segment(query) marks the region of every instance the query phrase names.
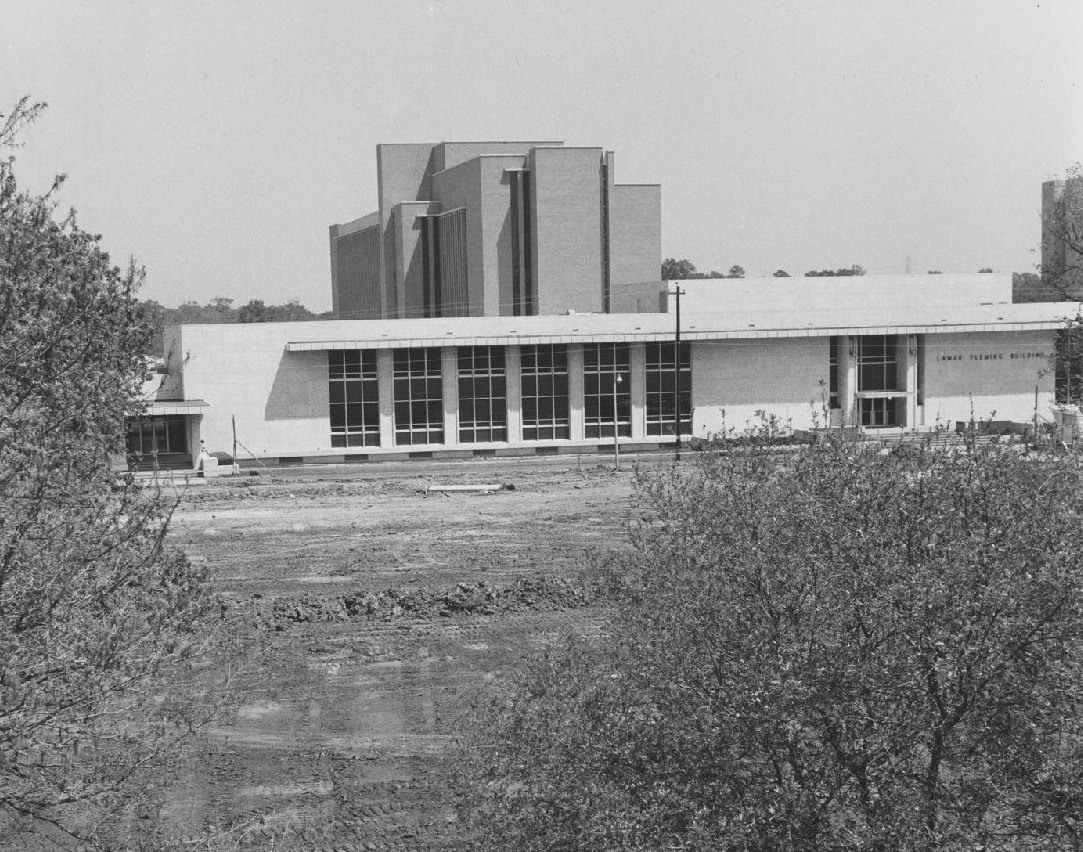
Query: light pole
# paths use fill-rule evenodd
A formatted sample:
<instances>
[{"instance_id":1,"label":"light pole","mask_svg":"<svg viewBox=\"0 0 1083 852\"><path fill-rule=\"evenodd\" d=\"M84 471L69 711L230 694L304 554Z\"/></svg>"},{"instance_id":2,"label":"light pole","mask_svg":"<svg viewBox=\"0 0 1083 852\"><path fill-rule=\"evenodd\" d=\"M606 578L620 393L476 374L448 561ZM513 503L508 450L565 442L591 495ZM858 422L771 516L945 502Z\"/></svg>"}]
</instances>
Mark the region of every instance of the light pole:
<instances>
[{"instance_id":1,"label":"light pole","mask_svg":"<svg viewBox=\"0 0 1083 852\"><path fill-rule=\"evenodd\" d=\"M681 376L680 361L681 339L680 316L680 299L682 292L678 282L675 291L675 336L674 369L674 412L675 458L680 461L681 453L681 443L680 430L681 422L680 399L680 383Z\"/></svg>"},{"instance_id":2,"label":"light pole","mask_svg":"<svg viewBox=\"0 0 1083 852\"><path fill-rule=\"evenodd\" d=\"M614 375L613 390L613 403L614 451L615 469L619 471L620 467L619 434L618 395L618 390L619 386L622 382L622 378L619 372Z\"/></svg>"}]
</instances>

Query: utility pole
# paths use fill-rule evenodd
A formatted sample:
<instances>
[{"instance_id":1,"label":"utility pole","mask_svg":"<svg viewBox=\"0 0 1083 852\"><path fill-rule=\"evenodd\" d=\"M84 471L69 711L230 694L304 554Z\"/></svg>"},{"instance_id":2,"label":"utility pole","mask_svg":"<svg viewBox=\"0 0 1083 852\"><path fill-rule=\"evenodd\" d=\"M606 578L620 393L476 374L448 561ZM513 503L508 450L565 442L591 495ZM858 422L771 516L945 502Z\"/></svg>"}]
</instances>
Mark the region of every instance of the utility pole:
<instances>
[{"instance_id":1,"label":"utility pole","mask_svg":"<svg viewBox=\"0 0 1083 852\"><path fill-rule=\"evenodd\" d=\"M615 470L620 471L619 432L618 399L618 388L622 381L621 374L615 371L613 385L613 406L614 450Z\"/></svg>"},{"instance_id":2,"label":"utility pole","mask_svg":"<svg viewBox=\"0 0 1083 852\"><path fill-rule=\"evenodd\" d=\"M678 461L681 456L681 395L680 391L681 379L681 333L680 310L680 299L682 291L678 282L675 291L675 336L674 369L674 412L675 456Z\"/></svg>"}]
</instances>

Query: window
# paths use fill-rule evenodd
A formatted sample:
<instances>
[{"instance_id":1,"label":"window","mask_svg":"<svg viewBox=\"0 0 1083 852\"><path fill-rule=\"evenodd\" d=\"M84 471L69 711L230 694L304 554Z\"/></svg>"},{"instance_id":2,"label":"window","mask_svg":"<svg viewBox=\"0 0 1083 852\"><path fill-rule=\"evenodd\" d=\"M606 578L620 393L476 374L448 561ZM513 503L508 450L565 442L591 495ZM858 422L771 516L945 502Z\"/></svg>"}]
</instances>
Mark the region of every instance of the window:
<instances>
[{"instance_id":1,"label":"window","mask_svg":"<svg viewBox=\"0 0 1083 852\"><path fill-rule=\"evenodd\" d=\"M499 346L458 347L459 439L462 443L505 441L507 436L506 376L504 348Z\"/></svg>"},{"instance_id":2,"label":"window","mask_svg":"<svg viewBox=\"0 0 1083 852\"><path fill-rule=\"evenodd\" d=\"M188 450L187 441L187 429L184 415L161 415L129 420L127 426L126 446L128 454L139 457L172 454L186 454Z\"/></svg>"},{"instance_id":3,"label":"window","mask_svg":"<svg viewBox=\"0 0 1083 852\"><path fill-rule=\"evenodd\" d=\"M646 429L648 435L674 435L675 380L674 343L647 343L646 348ZM683 342L680 349L679 397L681 433L691 432L691 345Z\"/></svg>"},{"instance_id":4,"label":"window","mask_svg":"<svg viewBox=\"0 0 1083 852\"><path fill-rule=\"evenodd\" d=\"M512 315L533 315L537 313L536 296L533 279L533 233L530 171L513 169L508 171L510 190L510 214L512 261Z\"/></svg>"},{"instance_id":5,"label":"window","mask_svg":"<svg viewBox=\"0 0 1083 852\"><path fill-rule=\"evenodd\" d=\"M521 347L521 384L523 440L565 439L570 437L567 346L562 345L534 345Z\"/></svg>"},{"instance_id":6,"label":"window","mask_svg":"<svg viewBox=\"0 0 1083 852\"><path fill-rule=\"evenodd\" d=\"M905 387L899 389L898 350L898 337L893 335L867 335L859 338L857 358L858 386L857 390L859 425L870 427L888 427L905 425L906 415L906 404Z\"/></svg>"},{"instance_id":7,"label":"window","mask_svg":"<svg viewBox=\"0 0 1083 852\"><path fill-rule=\"evenodd\" d=\"M889 427L899 425L898 406L903 401L896 397L875 397L859 399L861 425L871 427Z\"/></svg>"},{"instance_id":8,"label":"window","mask_svg":"<svg viewBox=\"0 0 1083 852\"><path fill-rule=\"evenodd\" d=\"M331 433L331 446L339 448L380 445L380 423L376 352L371 350L339 350L328 352L329 388L329 406Z\"/></svg>"},{"instance_id":9,"label":"window","mask_svg":"<svg viewBox=\"0 0 1083 852\"><path fill-rule=\"evenodd\" d=\"M440 348L409 348L393 350L393 370L395 441L396 445L414 445L444 442L443 418L443 404Z\"/></svg>"},{"instance_id":10,"label":"window","mask_svg":"<svg viewBox=\"0 0 1083 852\"><path fill-rule=\"evenodd\" d=\"M631 404L629 346L625 344L586 344L583 349L584 355L584 419L585 437L590 438L612 437L616 423L619 435L631 436Z\"/></svg>"},{"instance_id":11,"label":"window","mask_svg":"<svg viewBox=\"0 0 1083 852\"><path fill-rule=\"evenodd\" d=\"M419 217L423 275L422 292L422 315L428 317L467 316L469 312L467 282L466 243L465 231L466 227L465 207L439 214Z\"/></svg>"},{"instance_id":12,"label":"window","mask_svg":"<svg viewBox=\"0 0 1083 852\"><path fill-rule=\"evenodd\" d=\"M897 349L895 336L885 335L869 335L860 337L859 361L858 365L859 383L858 391L886 391L897 390Z\"/></svg>"},{"instance_id":13,"label":"window","mask_svg":"<svg viewBox=\"0 0 1083 852\"><path fill-rule=\"evenodd\" d=\"M834 410L841 409L839 387L839 360L838 356L841 339L839 336L833 336L829 338L829 409Z\"/></svg>"}]
</instances>

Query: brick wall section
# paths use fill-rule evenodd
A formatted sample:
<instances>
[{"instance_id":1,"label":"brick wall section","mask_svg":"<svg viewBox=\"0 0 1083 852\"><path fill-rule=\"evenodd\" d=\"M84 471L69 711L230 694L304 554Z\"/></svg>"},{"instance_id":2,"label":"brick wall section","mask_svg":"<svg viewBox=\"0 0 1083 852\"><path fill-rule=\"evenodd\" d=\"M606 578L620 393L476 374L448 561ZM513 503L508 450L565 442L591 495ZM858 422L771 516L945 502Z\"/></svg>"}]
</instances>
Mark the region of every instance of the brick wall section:
<instances>
[{"instance_id":1,"label":"brick wall section","mask_svg":"<svg viewBox=\"0 0 1083 852\"><path fill-rule=\"evenodd\" d=\"M430 179L433 148L431 143L377 145L378 198L381 232L381 275L383 287L381 295L381 311L383 318L405 317L405 307L398 303L399 282L402 275L396 263L398 237L395 232L393 213L395 206L403 202L427 200L431 197L431 183Z\"/></svg>"},{"instance_id":2,"label":"brick wall section","mask_svg":"<svg viewBox=\"0 0 1083 852\"><path fill-rule=\"evenodd\" d=\"M460 207L466 207L466 252L468 287L468 304L465 316L483 316L483 295L486 276L483 225L485 213L481 198L480 161L476 159L435 174L432 179L434 201L438 202L442 211L448 211Z\"/></svg>"},{"instance_id":3,"label":"brick wall section","mask_svg":"<svg viewBox=\"0 0 1083 852\"><path fill-rule=\"evenodd\" d=\"M601 148L536 148L531 155L531 197L534 228L534 280L538 314L563 314L570 310L578 312L596 312L602 310L601 270L602 266L601 213Z\"/></svg>"},{"instance_id":4,"label":"brick wall section","mask_svg":"<svg viewBox=\"0 0 1083 852\"><path fill-rule=\"evenodd\" d=\"M400 307L399 316L413 318L424 317L424 292L425 280L419 216L439 211L439 206L422 202L412 202L397 205L394 211L396 246L396 268L399 272L397 283L397 303Z\"/></svg>"},{"instance_id":5,"label":"brick wall section","mask_svg":"<svg viewBox=\"0 0 1083 852\"><path fill-rule=\"evenodd\" d=\"M337 226L332 226L332 238L331 242L334 292L333 307L337 317L355 319L375 319L380 317L373 307L379 305L379 230L378 226L339 236L334 233Z\"/></svg>"},{"instance_id":6,"label":"brick wall section","mask_svg":"<svg viewBox=\"0 0 1083 852\"><path fill-rule=\"evenodd\" d=\"M471 159L481 156L526 156L533 147L561 147L564 143L557 141L511 141L509 142L445 142L435 146L433 171L438 171L453 168Z\"/></svg>"},{"instance_id":7,"label":"brick wall section","mask_svg":"<svg viewBox=\"0 0 1083 852\"><path fill-rule=\"evenodd\" d=\"M615 185L610 188L610 271L612 312L656 311L659 305L661 254L661 187L657 185Z\"/></svg>"}]
</instances>

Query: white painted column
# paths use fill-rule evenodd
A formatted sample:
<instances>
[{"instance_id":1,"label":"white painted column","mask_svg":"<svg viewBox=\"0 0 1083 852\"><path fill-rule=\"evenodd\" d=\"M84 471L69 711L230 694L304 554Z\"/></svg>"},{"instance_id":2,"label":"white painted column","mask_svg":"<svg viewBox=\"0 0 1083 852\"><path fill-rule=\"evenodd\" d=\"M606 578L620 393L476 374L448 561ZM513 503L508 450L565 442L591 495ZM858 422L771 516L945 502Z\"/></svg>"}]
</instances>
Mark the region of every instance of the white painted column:
<instances>
[{"instance_id":1,"label":"white painted column","mask_svg":"<svg viewBox=\"0 0 1083 852\"><path fill-rule=\"evenodd\" d=\"M912 428L918 424L917 413L917 335L910 335L898 335L897 344L899 355L900 366L904 371L906 399L905 427Z\"/></svg>"},{"instance_id":2,"label":"white painted column","mask_svg":"<svg viewBox=\"0 0 1083 852\"><path fill-rule=\"evenodd\" d=\"M507 421L507 443L512 444L522 443L522 419L521 366L520 347L516 345L509 345L504 347L505 357Z\"/></svg>"},{"instance_id":3,"label":"white painted column","mask_svg":"<svg viewBox=\"0 0 1083 852\"><path fill-rule=\"evenodd\" d=\"M444 444L448 446L455 446L459 444L458 426L459 422L458 399L457 347L451 346L441 347L441 370L444 425Z\"/></svg>"},{"instance_id":4,"label":"white painted column","mask_svg":"<svg viewBox=\"0 0 1083 852\"><path fill-rule=\"evenodd\" d=\"M582 344L568 344L569 395L570 437L572 441L584 441L584 361Z\"/></svg>"},{"instance_id":5,"label":"white painted column","mask_svg":"<svg viewBox=\"0 0 1083 852\"><path fill-rule=\"evenodd\" d=\"M838 359L839 383L839 400L842 413L842 425L856 425L860 422L856 396L858 384L857 367L860 339L857 335L843 336Z\"/></svg>"},{"instance_id":6,"label":"white painted column","mask_svg":"<svg viewBox=\"0 0 1083 852\"><path fill-rule=\"evenodd\" d=\"M394 370L393 349L378 349L377 354L377 369L380 423L380 448L391 449L395 447L394 423Z\"/></svg>"},{"instance_id":7,"label":"white painted column","mask_svg":"<svg viewBox=\"0 0 1083 852\"><path fill-rule=\"evenodd\" d=\"M626 377L630 382L631 422L631 439L642 439L646 437L646 378L645 374L646 364L645 344L640 342L630 344L630 377Z\"/></svg>"}]
</instances>

